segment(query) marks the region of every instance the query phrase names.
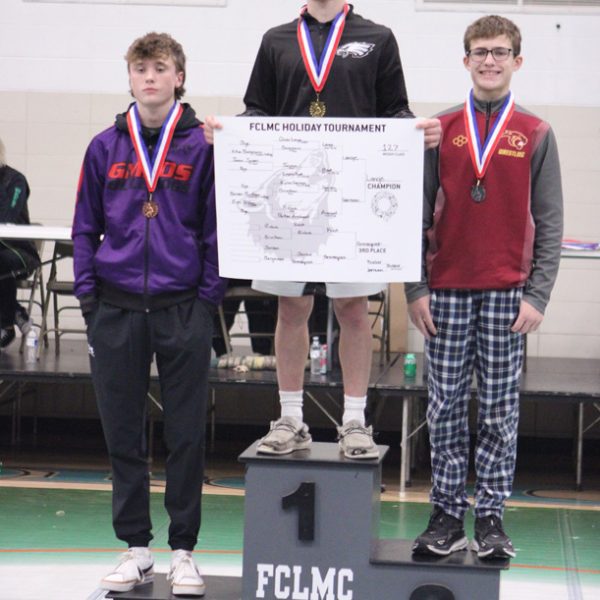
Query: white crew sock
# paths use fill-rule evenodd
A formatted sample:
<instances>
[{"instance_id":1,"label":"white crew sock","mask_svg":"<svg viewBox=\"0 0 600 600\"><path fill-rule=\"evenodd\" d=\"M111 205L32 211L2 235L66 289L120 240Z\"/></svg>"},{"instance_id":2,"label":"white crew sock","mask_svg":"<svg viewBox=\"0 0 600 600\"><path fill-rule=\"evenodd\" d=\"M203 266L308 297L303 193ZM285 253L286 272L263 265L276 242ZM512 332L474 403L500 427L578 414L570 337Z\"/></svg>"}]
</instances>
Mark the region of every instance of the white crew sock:
<instances>
[{"instance_id":1,"label":"white crew sock","mask_svg":"<svg viewBox=\"0 0 600 600\"><path fill-rule=\"evenodd\" d=\"M344 395L344 410L342 420L342 424L345 424L352 420L358 420L364 427L365 423L365 412L367 400L367 396L356 397Z\"/></svg>"},{"instance_id":2,"label":"white crew sock","mask_svg":"<svg viewBox=\"0 0 600 600\"><path fill-rule=\"evenodd\" d=\"M281 417L293 417L303 423L303 390L295 391L281 391L280 389L279 393L281 409Z\"/></svg>"}]
</instances>

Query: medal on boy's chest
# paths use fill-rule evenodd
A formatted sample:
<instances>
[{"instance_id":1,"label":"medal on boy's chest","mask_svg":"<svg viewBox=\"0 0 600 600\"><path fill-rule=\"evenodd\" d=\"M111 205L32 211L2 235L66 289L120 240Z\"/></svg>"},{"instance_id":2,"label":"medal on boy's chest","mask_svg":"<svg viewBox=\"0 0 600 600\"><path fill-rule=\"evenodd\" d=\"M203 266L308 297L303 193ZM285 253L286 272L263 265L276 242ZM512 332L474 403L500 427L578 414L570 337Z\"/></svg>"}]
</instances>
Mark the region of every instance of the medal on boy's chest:
<instances>
[{"instance_id":1,"label":"medal on boy's chest","mask_svg":"<svg viewBox=\"0 0 600 600\"><path fill-rule=\"evenodd\" d=\"M309 28L304 18L304 14L307 9L305 5L302 10L298 20L297 35L298 43L305 68L312 86L316 94L316 99L310 102L308 109L310 116L318 118L325 117L327 110L326 104L320 98L320 94L326 83L342 36L349 7L347 3L333 21L321 55L317 62Z\"/></svg>"},{"instance_id":2,"label":"medal on boy's chest","mask_svg":"<svg viewBox=\"0 0 600 600\"><path fill-rule=\"evenodd\" d=\"M309 109L309 113L311 117L324 117L326 114L326 104L319 99L319 95L317 95L317 99L311 102Z\"/></svg>"},{"instance_id":3,"label":"medal on boy's chest","mask_svg":"<svg viewBox=\"0 0 600 600\"><path fill-rule=\"evenodd\" d=\"M469 153L477 181L472 185L470 195L473 201L479 204L486 199L486 189L483 183L484 176L492 160L493 155L502 137L514 110L514 98L512 92L510 92L500 110L491 130L482 144L477 124L473 93L471 89L464 106L463 112Z\"/></svg>"},{"instance_id":4,"label":"medal on boy's chest","mask_svg":"<svg viewBox=\"0 0 600 600\"><path fill-rule=\"evenodd\" d=\"M145 217L149 219L154 218L158 215L159 210L159 206L157 202L152 199L152 193L150 193L148 199L143 204L142 209L142 213Z\"/></svg>"},{"instance_id":5,"label":"medal on boy's chest","mask_svg":"<svg viewBox=\"0 0 600 600\"><path fill-rule=\"evenodd\" d=\"M471 197L477 204L485 200L486 195L486 191L484 186L481 182L479 179L471 188Z\"/></svg>"},{"instance_id":6,"label":"medal on boy's chest","mask_svg":"<svg viewBox=\"0 0 600 600\"><path fill-rule=\"evenodd\" d=\"M152 160L148 154L148 150L141 133L141 124L136 104L134 103L127 113L127 123L130 136L137 158L142 167L143 174L148 192L148 198L142 204L142 214L146 219L155 219L159 213L159 204L153 199L153 194L156 189L166 158L176 126L183 112L183 108L179 102L175 101L167 116L161 128L158 141L154 150Z\"/></svg>"}]
</instances>

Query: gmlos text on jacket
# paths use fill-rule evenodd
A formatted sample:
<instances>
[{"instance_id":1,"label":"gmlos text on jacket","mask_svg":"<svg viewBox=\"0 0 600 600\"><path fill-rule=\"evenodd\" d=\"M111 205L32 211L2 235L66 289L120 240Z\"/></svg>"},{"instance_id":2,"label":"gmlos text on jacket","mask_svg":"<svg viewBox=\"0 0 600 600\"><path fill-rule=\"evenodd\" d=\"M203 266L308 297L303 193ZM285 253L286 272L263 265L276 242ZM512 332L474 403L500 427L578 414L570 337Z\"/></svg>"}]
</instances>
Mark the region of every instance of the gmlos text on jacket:
<instances>
[{"instance_id":1,"label":"gmlos text on jacket","mask_svg":"<svg viewBox=\"0 0 600 600\"><path fill-rule=\"evenodd\" d=\"M72 233L74 244L75 291L82 304L83 312L100 297L114 304L135 310L154 310L195 295L213 305L220 303L226 282L218 276L218 264L212 148L206 143L200 125L192 108L184 104L184 111L178 123L153 197L159 208L156 218L146 218L141 211L148 196L145 180L127 128L125 115L118 115L115 125L96 136L87 149L81 173ZM143 129L150 157L159 132Z\"/></svg>"}]
</instances>

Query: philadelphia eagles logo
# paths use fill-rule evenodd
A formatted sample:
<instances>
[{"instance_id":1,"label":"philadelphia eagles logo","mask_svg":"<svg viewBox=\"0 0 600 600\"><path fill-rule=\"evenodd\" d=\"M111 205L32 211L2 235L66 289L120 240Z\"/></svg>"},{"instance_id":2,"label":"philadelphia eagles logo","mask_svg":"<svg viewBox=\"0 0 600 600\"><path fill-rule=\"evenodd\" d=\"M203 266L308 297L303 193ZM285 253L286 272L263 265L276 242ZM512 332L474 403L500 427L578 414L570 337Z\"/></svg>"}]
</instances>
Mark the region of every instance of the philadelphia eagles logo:
<instances>
[{"instance_id":1,"label":"philadelphia eagles logo","mask_svg":"<svg viewBox=\"0 0 600 600\"><path fill-rule=\"evenodd\" d=\"M357 58L363 58L372 52L375 47L375 44L363 42L351 42L339 47L336 53L337 56L344 58L348 57Z\"/></svg>"}]
</instances>

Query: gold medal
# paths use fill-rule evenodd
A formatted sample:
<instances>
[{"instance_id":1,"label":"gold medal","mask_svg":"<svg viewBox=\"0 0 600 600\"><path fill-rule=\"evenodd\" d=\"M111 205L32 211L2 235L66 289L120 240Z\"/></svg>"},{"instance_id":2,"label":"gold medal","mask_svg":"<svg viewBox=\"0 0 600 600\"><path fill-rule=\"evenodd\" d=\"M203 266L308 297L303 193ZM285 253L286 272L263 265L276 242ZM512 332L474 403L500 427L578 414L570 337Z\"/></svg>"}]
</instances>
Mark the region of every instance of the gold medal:
<instances>
[{"instance_id":1,"label":"gold medal","mask_svg":"<svg viewBox=\"0 0 600 600\"><path fill-rule=\"evenodd\" d=\"M308 10L306 5L302 7L297 27L297 38L301 55L308 77L317 97L309 105L308 109L311 117L320 118L325 117L327 111L325 103L320 100L319 95L323 90L330 73L344 29L347 15L351 8L345 1L342 10L337 14L332 23L325 46L322 50L320 57L317 57L312 41L310 31L304 17Z\"/></svg>"},{"instance_id":2,"label":"gold medal","mask_svg":"<svg viewBox=\"0 0 600 600\"><path fill-rule=\"evenodd\" d=\"M320 100L317 96L317 99L311 102L309 109L309 113L311 117L320 118L325 117L326 113L326 104Z\"/></svg>"},{"instance_id":3,"label":"gold medal","mask_svg":"<svg viewBox=\"0 0 600 600\"><path fill-rule=\"evenodd\" d=\"M144 216L149 219L154 218L158 215L159 209L158 203L150 199L145 201L142 208L142 212Z\"/></svg>"}]
</instances>

